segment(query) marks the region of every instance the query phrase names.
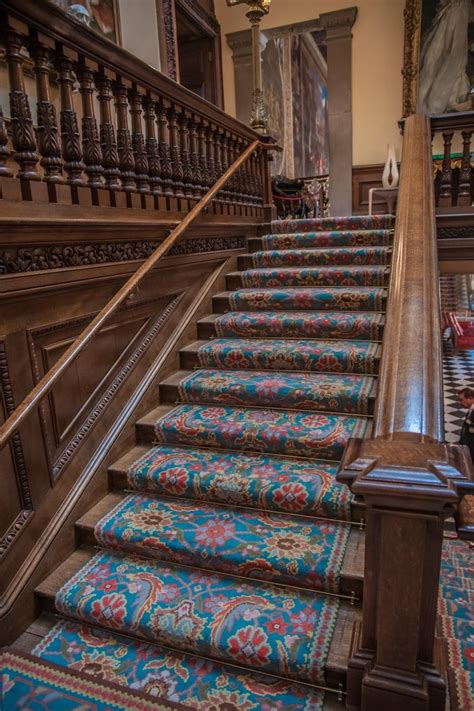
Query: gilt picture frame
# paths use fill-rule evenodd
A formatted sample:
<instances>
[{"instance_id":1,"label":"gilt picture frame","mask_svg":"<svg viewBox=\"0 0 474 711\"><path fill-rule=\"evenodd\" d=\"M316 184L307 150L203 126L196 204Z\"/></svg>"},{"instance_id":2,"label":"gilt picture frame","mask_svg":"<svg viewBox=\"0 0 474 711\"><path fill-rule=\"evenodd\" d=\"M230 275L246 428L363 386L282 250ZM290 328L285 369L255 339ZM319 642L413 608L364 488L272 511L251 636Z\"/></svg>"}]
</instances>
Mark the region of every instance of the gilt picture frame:
<instances>
[{"instance_id":1,"label":"gilt picture frame","mask_svg":"<svg viewBox=\"0 0 474 711\"><path fill-rule=\"evenodd\" d=\"M402 116L406 117L418 111L431 115L470 110L473 93L474 59L474 0L406 0L404 12L404 44Z\"/></svg>"}]
</instances>

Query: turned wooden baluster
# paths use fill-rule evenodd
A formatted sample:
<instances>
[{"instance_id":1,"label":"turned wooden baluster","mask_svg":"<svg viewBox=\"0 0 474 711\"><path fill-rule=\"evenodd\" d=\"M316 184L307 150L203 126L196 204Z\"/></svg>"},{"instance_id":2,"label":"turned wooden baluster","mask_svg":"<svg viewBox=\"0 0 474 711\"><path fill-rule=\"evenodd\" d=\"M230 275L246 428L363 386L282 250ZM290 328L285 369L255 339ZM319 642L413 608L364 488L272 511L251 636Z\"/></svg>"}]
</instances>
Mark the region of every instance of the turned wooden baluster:
<instances>
[{"instance_id":1,"label":"turned wooden baluster","mask_svg":"<svg viewBox=\"0 0 474 711\"><path fill-rule=\"evenodd\" d=\"M128 125L128 89L118 80L113 87L113 91L115 99L115 105L117 121L117 150L119 161L119 165L122 183L122 187L125 192L132 192L136 190L137 186L135 172L135 162L133 153L131 136Z\"/></svg>"},{"instance_id":2,"label":"turned wooden baluster","mask_svg":"<svg viewBox=\"0 0 474 711\"><path fill-rule=\"evenodd\" d=\"M458 206L471 206L471 171L470 148L472 132L471 130L462 131L463 145L463 151L460 175L458 198Z\"/></svg>"},{"instance_id":3,"label":"turned wooden baluster","mask_svg":"<svg viewBox=\"0 0 474 711\"><path fill-rule=\"evenodd\" d=\"M135 161L135 169L137 184L137 190L142 194L146 194L150 192L149 178L148 173L148 161L142 127L142 95L138 92L137 88L134 84L129 96L132 121L132 139L133 153Z\"/></svg>"},{"instance_id":4,"label":"turned wooden baluster","mask_svg":"<svg viewBox=\"0 0 474 711\"><path fill-rule=\"evenodd\" d=\"M73 103L73 93L74 77L72 60L62 52L57 55L58 82L60 86L61 104L60 118L62 155L64 162L64 169L67 174L66 182L74 187L83 185L82 173L84 169L84 165L82 161L82 152L77 118Z\"/></svg>"},{"instance_id":5,"label":"turned wooden baluster","mask_svg":"<svg viewBox=\"0 0 474 711\"><path fill-rule=\"evenodd\" d=\"M200 183L204 194L209 188L209 174L207 161L206 144L206 126L202 119L198 126L198 152L200 168Z\"/></svg>"},{"instance_id":6,"label":"turned wooden baluster","mask_svg":"<svg viewBox=\"0 0 474 711\"><path fill-rule=\"evenodd\" d=\"M193 178L189 147L189 142L188 119L183 109L179 117L178 123L179 127L179 136L180 154L183 173L184 193L186 198L190 199L194 199L193 184Z\"/></svg>"},{"instance_id":7,"label":"turned wooden baluster","mask_svg":"<svg viewBox=\"0 0 474 711\"><path fill-rule=\"evenodd\" d=\"M234 173L230 179L228 183L228 187L231 198L231 202L235 203L239 203L238 192L238 178L237 173ZM236 158L236 154L235 137L231 135L228 141L228 164L230 165L234 162Z\"/></svg>"},{"instance_id":8,"label":"turned wooden baluster","mask_svg":"<svg viewBox=\"0 0 474 711\"><path fill-rule=\"evenodd\" d=\"M264 161L266 160L266 156L263 150L259 148L256 153L256 186L257 204L261 207L264 203Z\"/></svg>"},{"instance_id":9,"label":"turned wooden baluster","mask_svg":"<svg viewBox=\"0 0 474 711\"><path fill-rule=\"evenodd\" d=\"M173 173L170 154L169 137L167 117L167 108L161 100L157 106L157 117L159 133L158 139L159 143L159 153L161 168L161 175L164 192L165 197L174 197L172 177Z\"/></svg>"},{"instance_id":10,"label":"turned wooden baluster","mask_svg":"<svg viewBox=\"0 0 474 711\"><path fill-rule=\"evenodd\" d=\"M38 147L41 158L40 164L44 169L44 181L51 184L63 183L61 151L55 105L50 101L49 85L51 52L48 48L34 40L30 47L30 53L34 60L34 69L36 80L37 102L37 135ZM51 195L50 199L55 196Z\"/></svg>"},{"instance_id":11,"label":"turned wooden baluster","mask_svg":"<svg viewBox=\"0 0 474 711\"><path fill-rule=\"evenodd\" d=\"M155 129L156 116L155 111L155 102L148 93L143 101L146 137L145 146L148 162L148 168L150 184L150 190L153 195L159 196L163 195L161 180L161 169L159 155L159 149Z\"/></svg>"},{"instance_id":12,"label":"turned wooden baluster","mask_svg":"<svg viewBox=\"0 0 474 711\"><path fill-rule=\"evenodd\" d=\"M178 132L177 114L175 105L172 105L169 110L168 115L168 123L170 142L170 151L172 167L172 178L174 185L175 196L178 198L184 198L183 166L182 165L180 151L179 147Z\"/></svg>"},{"instance_id":13,"label":"turned wooden baluster","mask_svg":"<svg viewBox=\"0 0 474 711\"><path fill-rule=\"evenodd\" d=\"M97 189L104 185L103 178L104 170L101 163L102 159L97 122L95 117L94 98L94 73L86 64L84 59L78 69L78 79L80 83L80 90L82 102L82 142L83 160L85 167L85 172L88 177L87 183L90 188Z\"/></svg>"},{"instance_id":14,"label":"turned wooden baluster","mask_svg":"<svg viewBox=\"0 0 474 711\"><path fill-rule=\"evenodd\" d=\"M199 160L197 130L197 125L194 115L189 122L189 141L190 159L192 171L192 184L194 196L198 198L202 195L201 186L201 172Z\"/></svg>"},{"instance_id":15,"label":"turned wooden baluster","mask_svg":"<svg viewBox=\"0 0 474 711\"><path fill-rule=\"evenodd\" d=\"M12 144L14 150L13 157L20 167L16 176L24 181L41 180L36 168L38 160L36 153L36 143L31 114L23 78L21 50L22 46L22 40L19 34L9 28L6 34L6 53L8 68L10 91L9 95L10 105ZM22 185L24 199L31 199L27 184Z\"/></svg>"},{"instance_id":16,"label":"turned wooden baluster","mask_svg":"<svg viewBox=\"0 0 474 711\"><path fill-rule=\"evenodd\" d=\"M217 179L222 175L223 171L221 157L221 147L222 131L219 127L215 127L213 135L214 151L214 158L215 174ZM221 190L216 197L215 202L219 203L223 203L223 196Z\"/></svg>"},{"instance_id":17,"label":"turned wooden baluster","mask_svg":"<svg viewBox=\"0 0 474 711\"><path fill-rule=\"evenodd\" d=\"M207 158L208 172L209 184L212 185L216 182L217 178L215 163L214 145L213 138L213 130L210 124L206 131L206 150Z\"/></svg>"},{"instance_id":18,"label":"turned wooden baluster","mask_svg":"<svg viewBox=\"0 0 474 711\"><path fill-rule=\"evenodd\" d=\"M119 159L114 127L112 122L111 109L110 103L112 98L111 81L102 70L96 76L96 84L98 95L100 118L100 142L106 187L110 190L121 190L119 163Z\"/></svg>"},{"instance_id":19,"label":"turned wooden baluster","mask_svg":"<svg viewBox=\"0 0 474 711\"><path fill-rule=\"evenodd\" d=\"M229 166L229 157L228 146L229 136L225 130L221 140L221 160L223 174L228 168ZM221 191L222 198L224 202L229 203L231 199L231 193L229 187L231 181L227 181L225 188Z\"/></svg>"},{"instance_id":20,"label":"turned wooden baluster","mask_svg":"<svg viewBox=\"0 0 474 711\"><path fill-rule=\"evenodd\" d=\"M249 159L249 172L250 178L249 182L250 188L250 201L253 206L258 205L258 192L256 171L257 169L257 160L255 151Z\"/></svg>"},{"instance_id":21,"label":"turned wooden baluster","mask_svg":"<svg viewBox=\"0 0 474 711\"><path fill-rule=\"evenodd\" d=\"M449 131L447 132L443 132L444 148L441 182L440 199L440 206L452 206L452 177L451 154L451 147L453 135L453 131Z\"/></svg>"},{"instance_id":22,"label":"turned wooden baluster","mask_svg":"<svg viewBox=\"0 0 474 711\"><path fill-rule=\"evenodd\" d=\"M9 157L10 153L7 146L8 142L8 135L4 118L3 110L0 105L0 177L12 177L12 172L7 166L7 161Z\"/></svg>"}]
</instances>

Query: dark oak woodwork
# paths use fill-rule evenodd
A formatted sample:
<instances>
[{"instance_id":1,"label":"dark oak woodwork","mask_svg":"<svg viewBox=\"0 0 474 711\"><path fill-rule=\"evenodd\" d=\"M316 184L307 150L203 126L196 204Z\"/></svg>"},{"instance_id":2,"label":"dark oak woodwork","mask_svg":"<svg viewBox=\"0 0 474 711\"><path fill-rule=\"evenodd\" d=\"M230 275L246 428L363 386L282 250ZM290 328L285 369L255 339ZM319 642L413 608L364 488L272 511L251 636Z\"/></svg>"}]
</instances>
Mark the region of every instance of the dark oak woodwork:
<instances>
[{"instance_id":1,"label":"dark oak woodwork","mask_svg":"<svg viewBox=\"0 0 474 711\"><path fill-rule=\"evenodd\" d=\"M62 156L68 184L75 187L84 185L82 174L84 167L82 160L82 149L77 118L73 103L73 87L75 76L73 70L73 62L61 49L56 58L56 65L58 72L58 81L60 86L61 106L60 117ZM74 202L78 202L77 192L75 194Z\"/></svg>"},{"instance_id":2,"label":"dark oak woodwork","mask_svg":"<svg viewBox=\"0 0 474 711\"><path fill-rule=\"evenodd\" d=\"M85 171L88 177L88 185L94 190L104 186L103 176L104 172L102 164L101 150L98 130L93 98L95 88L94 79L94 73L91 67L88 67L85 60L79 66L77 75L80 85L80 89L82 100L82 141L83 159L85 166ZM95 193L96 200L93 204L98 204L97 199L97 195Z\"/></svg>"},{"instance_id":3,"label":"dark oak woodwork","mask_svg":"<svg viewBox=\"0 0 474 711\"><path fill-rule=\"evenodd\" d=\"M49 89L51 51L36 40L30 46L30 52L34 60L34 70L36 78L37 102L37 134L38 149L41 156L40 164L44 169L43 179L50 184L63 183L61 151L55 105L51 101Z\"/></svg>"},{"instance_id":4,"label":"dark oak woodwork","mask_svg":"<svg viewBox=\"0 0 474 711\"><path fill-rule=\"evenodd\" d=\"M8 135L5 121L2 107L0 105L0 177L12 177L12 172L9 168L7 164L10 154L8 147Z\"/></svg>"},{"instance_id":5,"label":"dark oak woodwork","mask_svg":"<svg viewBox=\"0 0 474 711\"><path fill-rule=\"evenodd\" d=\"M128 88L120 81L115 83L113 90L115 99L115 103L117 122L117 148L122 185L124 192L130 192L135 191L137 187L135 170L135 163L131 136L128 123Z\"/></svg>"},{"instance_id":6,"label":"dark oak woodwork","mask_svg":"<svg viewBox=\"0 0 474 711\"><path fill-rule=\"evenodd\" d=\"M148 173L149 169L147 155L142 127L142 102L143 98L137 89L136 85L134 85L129 97L130 101L130 110L132 118L132 141L135 170L138 192L145 194L150 192Z\"/></svg>"},{"instance_id":7,"label":"dark oak woodwork","mask_svg":"<svg viewBox=\"0 0 474 711\"><path fill-rule=\"evenodd\" d=\"M396 711L400 706L411 711L444 711L446 690L440 670L436 666L435 632L438 586L444 520L455 513L458 501L474 487L469 478L470 462L467 448L443 444L441 339L435 211L432 179L431 130L429 119L422 115L414 115L405 121L403 155L392 263L390 288L377 402L374 415L373 440L351 440L337 476L366 504L366 553L362 626L355 637L348 675L348 708L353 709L386 709Z\"/></svg>"},{"instance_id":8,"label":"dark oak woodwork","mask_svg":"<svg viewBox=\"0 0 474 711\"><path fill-rule=\"evenodd\" d=\"M159 153L159 148L155 128L157 120L155 109L155 101L148 93L143 101L145 124L145 131L146 139L145 144L148 162L150 186L150 190L153 195L159 196L163 195L161 176L161 169Z\"/></svg>"},{"instance_id":9,"label":"dark oak woodwork","mask_svg":"<svg viewBox=\"0 0 474 711\"><path fill-rule=\"evenodd\" d=\"M33 124L23 78L21 48L23 43L20 35L8 27L6 35L6 55L8 67L10 90L10 107L12 138L12 143L14 151L13 157L20 167L16 176L22 180L22 190L24 199L31 199L31 192L27 182L41 179L36 168L38 160L36 153L36 142L33 128Z\"/></svg>"},{"instance_id":10,"label":"dark oak woodwork","mask_svg":"<svg viewBox=\"0 0 474 711\"><path fill-rule=\"evenodd\" d=\"M431 117L432 135L441 134L443 139L443 157L442 164L435 177L436 202L439 211L448 213L463 212L468 208L472 213L474 201L474 171L471 166L470 155L472 136L474 132L474 111L447 114ZM462 143L462 153L460 158L452 155L452 145L457 140Z\"/></svg>"},{"instance_id":11,"label":"dark oak woodwork","mask_svg":"<svg viewBox=\"0 0 474 711\"><path fill-rule=\"evenodd\" d=\"M111 108L110 104L112 99L111 82L110 78L103 72L96 73L95 81L98 92L98 98L100 109L100 143L102 155L102 162L106 185L111 191L116 190L121 188L119 165L119 159L115 134L115 130L112 121Z\"/></svg>"}]
</instances>

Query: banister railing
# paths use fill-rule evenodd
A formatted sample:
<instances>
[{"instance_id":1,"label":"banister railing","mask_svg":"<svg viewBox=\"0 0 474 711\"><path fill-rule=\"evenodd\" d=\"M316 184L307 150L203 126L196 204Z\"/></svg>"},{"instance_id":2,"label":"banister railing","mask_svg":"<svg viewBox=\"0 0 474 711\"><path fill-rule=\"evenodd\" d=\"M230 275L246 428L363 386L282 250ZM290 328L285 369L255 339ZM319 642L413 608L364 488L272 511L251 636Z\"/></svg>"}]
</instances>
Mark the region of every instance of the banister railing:
<instances>
[{"instance_id":1,"label":"banister railing","mask_svg":"<svg viewBox=\"0 0 474 711\"><path fill-rule=\"evenodd\" d=\"M450 210L454 207L460 210L473 207L474 199L474 162L472 158L471 145L474 128L474 111L462 112L431 116L431 125L434 141L433 152L440 157L434 161L435 183L435 199L437 207Z\"/></svg>"},{"instance_id":2,"label":"banister railing","mask_svg":"<svg viewBox=\"0 0 474 711\"><path fill-rule=\"evenodd\" d=\"M9 106L0 107L0 205L17 201L65 205L83 208L128 208L187 213L249 144L262 138L249 127L154 69L46 1L0 0L0 47L7 63L10 98ZM259 149L232 177L211 208L215 215L248 216L258 222L266 219L271 208L271 192L267 152ZM29 105L37 106L32 116Z\"/></svg>"},{"instance_id":3,"label":"banister railing","mask_svg":"<svg viewBox=\"0 0 474 711\"><path fill-rule=\"evenodd\" d=\"M442 403L442 377L438 270L431 154L431 128L429 119L423 115L415 115L405 120L401 174L394 240L392 269L378 395L372 440L350 440L337 479L349 485L354 495L364 501L366 526L364 590L362 623L355 631L348 674L348 708L366 711L406 708L412 711L444 711L446 690L435 639L438 587L444 519L454 513L461 497L473 489L469 480L470 456L467 448L443 444Z\"/></svg>"},{"instance_id":4,"label":"banister railing","mask_svg":"<svg viewBox=\"0 0 474 711\"><path fill-rule=\"evenodd\" d=\"M41 378L33 389L2 425L0 429L0 451L2 450L30 413L36 409L44 397L49 393L56 382L91 340L124 302L137 288L145 276L156 266L158 262L173 246L181 235L202 212L259 147L271 148L271 144L262 144L256 139L244 151L215 183L179 224L171 232L169 236L165 239L100 311L67 349L49 371Z\"/></svg>"},{"instance_id":5,"label":"banister railing","mask_svg":"<svg viewBox=\"0 0 474 711\"><path fill-rule=\"evenodd\" d=\"M439 293L439 274L436 235L436 223L432 182L431 131L429 121L421 117L406 122L403 147L405 157L402 163L403 176L400 182L393 253L391 267L390 300L384 336L386 346L379 376L379 388L373 433L375 437L391 436L397 433L412 433L438 441L444 440L442 381L442 354Z\"/></svg>"}]
</instances>

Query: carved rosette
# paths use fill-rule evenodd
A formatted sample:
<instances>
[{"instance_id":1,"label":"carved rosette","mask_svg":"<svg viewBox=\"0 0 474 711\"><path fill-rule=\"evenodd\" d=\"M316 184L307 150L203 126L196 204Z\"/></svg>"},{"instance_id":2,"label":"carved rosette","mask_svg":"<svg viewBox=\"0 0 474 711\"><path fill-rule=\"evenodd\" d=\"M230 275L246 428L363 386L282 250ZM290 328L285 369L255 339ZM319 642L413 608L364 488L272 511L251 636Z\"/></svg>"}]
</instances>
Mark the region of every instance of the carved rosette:
<instances>
[{"instance_id":1,"label":"carved rosette","mask_svg":"<svg viewBox=\"0 0 474 711\"><path fill-rule=\"evenodd\" d=\"M12 173L9 169L6 164L9 157L10 153L7 146L8 142L8 135L4 118L3 110L0 105L0 176L11 177Z\"/></svg>"}]
</instances>

